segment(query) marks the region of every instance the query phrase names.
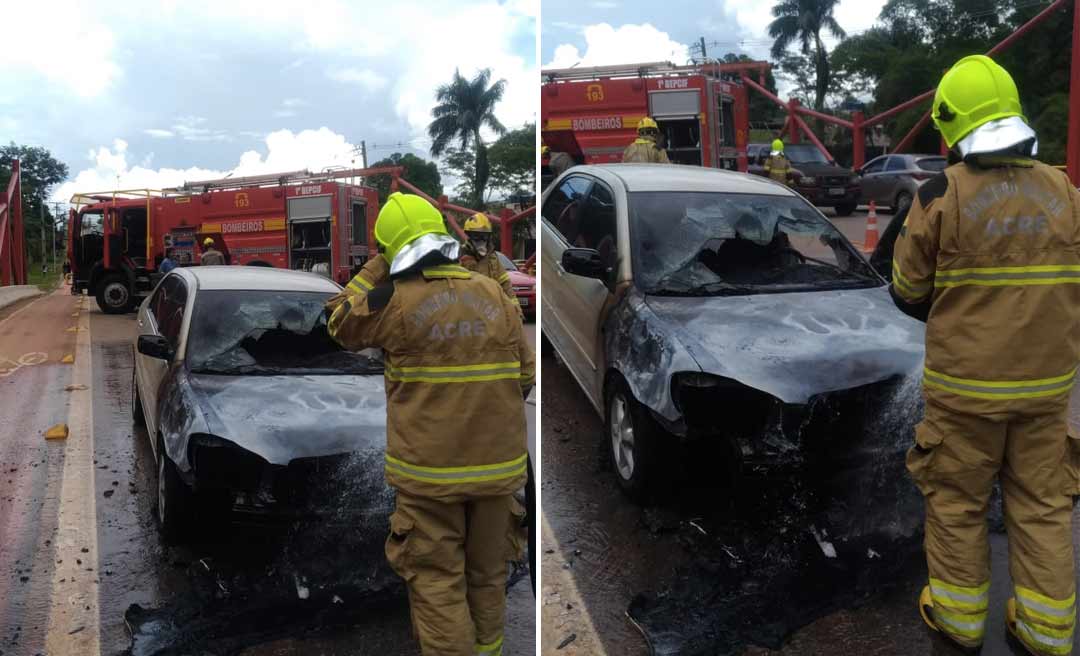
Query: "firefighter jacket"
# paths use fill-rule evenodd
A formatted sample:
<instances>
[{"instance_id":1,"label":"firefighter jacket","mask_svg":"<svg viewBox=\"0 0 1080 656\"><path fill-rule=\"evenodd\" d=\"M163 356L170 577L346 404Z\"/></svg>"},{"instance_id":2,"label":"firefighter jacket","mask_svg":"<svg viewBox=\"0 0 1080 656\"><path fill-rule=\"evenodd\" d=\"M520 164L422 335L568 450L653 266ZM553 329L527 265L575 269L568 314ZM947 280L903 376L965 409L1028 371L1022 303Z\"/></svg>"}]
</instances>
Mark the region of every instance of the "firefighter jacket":
<instances>
[{"instance_id":1,"label":"firefighter jacket","mask_svg":"<svg viewBox=\"0 0 1080 656\"><path fill-rule=\"evenodd\" d=\"M213 248L211 248L202 253L200 260L200 265L225 265L226 263L223 254L219 251Z\"/></svg>"},{"instance_id":2,"label":"firefighter jacket","mask_svg":"<svg viewBox=\"0 0 1080 656\"><path fill-rule=\"evenodd\" d=\"M517 305L512 303L493 280L475 275L456 264L444 264L372 281L363 270L356 276L374 284L372 290L358 293L352 284L328 302L328 332L342 347L353 350L376 346L383 349L387 403L387 445L385 471L388 484L411 495L452 500L513 493L525 484L527 451L524 394L533 385L535 361L532 349L524 340Z\"/></svg>"},{"instance_id":3,"label":"firefighter jacket","mask_svg":"<svg viewBox=\"0 0 1080 656\"><path fill-rule=\"evenodd\" d=\"M549 167L552 173L557 177L577 163L574 160L568 153L562 152L552 152L549 159Z\"/></svg>"},{"instance_id":4,"label":"firefighter jacket","mask_svg":"<svg viewBox=\"0 0 1080 656\"><path fill-rule=\"evenodd\" d=\"M792 169L787 158L782 153L780 154L771 156L765 161L764 168L766 175L772 179L787 185L789 175Z\"/></svg>"},{"instance_id":5,"label":"firefighter jacket","mask_svg":"<svg viewBox=\"0 0 1080 656\"><path fill-rule=\"evenodd\" d=\"M480 258L473 256L462 257L461 266L473 272L478 273L494 280L499 284L505 294L516 304L517 300L511 283L509 274L503 266L494 251L489 251L484 257Z\"/></svg>"},{"instance_id":6,"label":"firefighter jacket","mask_svg":"<svg viewBox=\"0 0 1080 656\"><path fill-rule=\"evenodd\" d=\"M926 398L957 412L982 415L1001 412L1044 413L1064 410L1080 353L1080 197L1063 173L1028 158L983 158L979 164L959 163L923 184L895 243L892 292L899 305L928 303L924 387Z\"/></svg>"},{"instance_id":7,"label":"firefighter jacket","mask_svg":"<svg viewBox=\"0 0 1080 656\"><path fill-rule=\"evenodd\" d=\"M670 162L665 151L657 146L655 142L650 139L642 138L637 138L634 142L625 149L622 160L623 163L662 163L666 164Z\"/></svg>"}]
</instances>

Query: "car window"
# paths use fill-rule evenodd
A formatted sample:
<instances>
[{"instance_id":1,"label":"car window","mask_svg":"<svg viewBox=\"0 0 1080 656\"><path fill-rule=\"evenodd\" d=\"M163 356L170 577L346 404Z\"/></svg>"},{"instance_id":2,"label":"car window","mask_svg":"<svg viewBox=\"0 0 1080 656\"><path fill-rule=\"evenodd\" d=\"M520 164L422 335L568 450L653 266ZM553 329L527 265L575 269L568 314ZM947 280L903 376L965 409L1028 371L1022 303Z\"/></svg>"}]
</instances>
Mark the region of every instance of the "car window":
<instances>
[{"instance_id":1,"label":"car window","mask_svg":"<svg viewBox=\"0 0 1080 656\"><path fill-rule=\"evenodd\" d=\"M788 160L796 164L817 163L825 164L830 163L823 154L814 144L789 144L784 147L784 153Z\"/></svg>"},{"instance_id":2,"label":"car window","mask_svg":"<svg viewBox=\"0 0 1080 656\"><path fill-rule=\"evenodd\" d=\"M163 281L162 286L164 292L158 310L155 316L158 326L159 334L163 335L174 350L178 347L179 336L183 321L187 296L186 286L179 276L170 276Z\"/></svg>"},{"instance_id":3,"label":"car window","mask_svg":"<svg viewBox=\"0 0 1080 656\"><path fill-rule=\"evenodd\" d=\"M500 263L506 271L517 271L518 267L513 263L513 261L500 251L495 251L495 252Z\"/></svg>"},{"instance_id":4,"label":"car window","mask_svg":"<svg viewBox=\"0 0 1080 656\"><path fill-rule=\"evenodd\" d=\"M156 288L147 306L147 310L154 319L156 323L159 322L159 312L162 301L165 296L165 282L170 278L166 277L162 281Z\"/></svg>"},{"instance_id":5,"label":"car window","mask_svg":"<svg viewBox=\"0 0 1080 656\"><path fill-rule=\"evenodd\" d=\"M581 216L580 229L575 246L597 250L603 262L609 267L613 267L617 259L616 214L613 194L609 186L597 181L593 186Z\"/></svg>"},{"instance_id":6,"label":"car window","mask_svg":"<svg viewBox=\"0 0 1080 656\"><path fill-rule=\"evenodd\" d=\"M905 158L897 156L890 157L885 169L887 171L899 171L904 170L908 167Z\"/></svg>"},{"instance_id":7,"label":"car window","mask_svg":"<svg viewBox=\"0 0 1080 656\"><path fill-rule=\"evenodd\" d=\"M193 372L226 375L257 375L372 374L383 372L378 352L366 351L355 353L344 350L327 334L325 303L333 294L322 292L227 290L204 290L199 293L195 303L186 353L187 363Z\"/></svg>"},{"instance_id":8,"label":"car window","mask_svg":"<svg viewBox=\"0 0 1080 656\"><path fill-rule=\"evenodd\" d=\"M880 173L883 169L887 158L878 158L867 164L863 169L863 174Z\"/></svg>"},{"instance_id":9,"label":"car window","mask_svg":"<svg viewBox=\"0 0 1080 656\"><path fill-rule=\"evenodd\" d=\"M635 192L628 195L634 280L646 294L687 295L726 295L881 286L882 281L827 219L800 197L712 192Z\"/></svg>"},{"instance_id":10,"label":"car window","mask_svg":"<svg viewBox=\"0 0 1080 656\"><path fill-rule=\"evenodd\" d=\"M925 171L939 172L944 170L947 165L947 160L943 157L928 157L917 160L916 165L921 169Z\"/></svg>"},{"instance_id":11,"label":"car window","mask_svg":"<svg viewBox=\"0 0 1080 656\"><path fill-rule=\"evenodd\" d=\"M542 216L568 243L574 244L577 239L579 230L579 216L582 209L581 205L592 185L592 180L581 176L570 176L563 181L556 190L552 192L543 207Z\"/></svg>"}]
</instances>

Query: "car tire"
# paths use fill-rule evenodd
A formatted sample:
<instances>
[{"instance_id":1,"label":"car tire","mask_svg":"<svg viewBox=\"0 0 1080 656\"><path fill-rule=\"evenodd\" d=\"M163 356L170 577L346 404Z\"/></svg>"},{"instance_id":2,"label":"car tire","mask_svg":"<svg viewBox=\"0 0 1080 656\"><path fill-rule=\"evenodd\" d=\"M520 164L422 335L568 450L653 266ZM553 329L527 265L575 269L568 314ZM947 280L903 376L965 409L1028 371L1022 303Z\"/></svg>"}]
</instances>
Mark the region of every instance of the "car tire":
<instances>
[{"instance_id":1,"label":"car tire","mask_svg":"<svg viewBox=\"0 0 1080 656\"><path fill-rule=\"evenodd\" d=\"M159 439L157 454L158 486L157 495L157 506L158 528L166 544L177 544L185 534L188 528L192 503L192 492L181 479L174 463L166 456L163 439Z\"/></svg>"},{"instance_id":2,"label":"car tire","mask_svg":"<svg viewBox=\"0 0 1080 656\"><path fill-rule=\"evenodd\" d=\"M97 283L96 301L101 311L107 314L123 314L130 311L134 303L134 298L126 277L120 274L110 274Z\"/></svg>"},{"instance_id":3,"label":"car tire","mask_svg":"<svg viewBox=\"0 0 1080 656\"><path fill-rule=\"evenodd\" d=\"M834 207L835 214L839 217L846 217L852 215L857 207L857 205L853 203L849 204L838 205Z\"/></svg>"},{"instance_id":4,"label":"car tire","mask_svg":"<svg viewBox=\"0 0 1080 656\"><path fill-rule=\"evenodd\" d=\"M145 417L138 388L136 366L133 362L132 377L132 405L131 410L133 422L136 426L145 427L146 425Z\"/></svg>"},{"instance_id":5,"label":"car tire","mask_svg":"<svg viewBox=\"0 0 1080 656\"><path fill-rule=\"evenodd\" d=\"M554 355L555 351L553 345L543 332L541 330L541 353L542 357L549 357Z\"/></svg>"},{"instance_id":6,"label":"car tire","mask_svg":"<svg viewBox=\"0 0 1080 656\"><path fill-rule=\"evenodd\" d=\"M910 207L913 199L911 194L905 191L902 191L897 194L892 210L893 208L894 215L900 213L906 208Z\"/></svg>"},{"instance_id":7,"label":"car tire","mask_svg":"<svg viewBox=\"0 0 1080 656\"><path fill-rule=\"evenodd\" d=\"M627 385L621 380L616 380L606 394L605 415L605 438L617 481L625 493L633 500L640 503L646 499L653 476L658 465L656 444L659 430L645 408L634 398Z\"/></svg>"}]
</instances>

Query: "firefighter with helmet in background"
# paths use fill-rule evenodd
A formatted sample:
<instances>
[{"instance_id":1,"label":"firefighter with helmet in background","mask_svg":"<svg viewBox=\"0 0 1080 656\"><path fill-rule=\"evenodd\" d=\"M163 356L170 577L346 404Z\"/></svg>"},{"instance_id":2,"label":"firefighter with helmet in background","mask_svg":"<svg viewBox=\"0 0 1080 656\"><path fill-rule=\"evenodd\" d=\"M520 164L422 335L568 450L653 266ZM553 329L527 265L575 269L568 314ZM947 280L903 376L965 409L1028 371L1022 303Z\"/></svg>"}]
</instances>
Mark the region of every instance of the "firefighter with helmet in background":
<instances>
[{"instance_id":1,"label":"firefighter with helmet in background","mask_svg":"<svg viewBox=\"0 0 1080 656\"><path fill-rule=\"evenodd\" d=\"M493 239L494 233L491 221L485 214L478 212L467 219L462 228L467 238L464 248L467 253L461 257L461 263L464 267L494 280L499 284L503 291L513 302L517 303L509 275L500 260L494 247Z\"/></svg>"},{"instance_id":2,"label":"firefighter with helmet in background","mask_svg":"<svg viewBox=\"0 0 1080 656\"><path fill-rule=\"evenodd\" d=\"M1038 140L1022 114L1018 91L1009 73L989 58L978 54L960 59L944 76L936 90L931 116L957 162L922 185L895 242L891 291L899 308L926 322L926 352L922 386L927 406L906 466L926 500L925 549L930 579L919 600L919 611L932 630L971 651L983 643L989 606L990 566L986 514L995 477L1001 483L1012 587L1006 610L1007 631L1029 654L1070 655L1076 615L1071 496L1080 494L1080 441L1067 434L1066 412L1080 352L1080 195L1063 172L1034 160Z\"/></svg>"},{"instance_id":3,"label":"firefighter with helmet in background","mask_svg":"<svg viewBox=\"0 0 1080 656\"><path fill-rule=\"evenodd\" d=\"M419 196L391 193L373 228L380 255L372 258L342 292L327 301L329 335L346 349L383 348L387 410L386 481L397 493L385 550L390 565L407 583L413 627L425 656L499 656L502 652L507 562L522 558L525 536L522 521L526 512L513 496L526 482L527 460L525 402L534 380L534 354L524 339L517 308L494 281L458 266L459 243L449 235L439 211Z\"/></svg>"},{"instance_id":4,"label":"firefighter with helmet in background","mask_svg":"<svg viewBox=\"0 0 1080 656\"><path fill-rule=\"evenodd\" d=\"M771 145L771 150L769 158L765 161L764 168L766 175L771 178L786 185L792 173L792 169L789 161L784 153L784 147L783 142L779 139L775 139Z\"/></svg>"},{"instance_id":5,"label":"firefighter with helmet in background","mask_svg":"<svg viewBox=\"0 0 1080 656\"><path fill-rule=\"evenodd\" d=\"M213 238L208 237L203 241L204 251L201 255L200 260L200 265L226 265L225 259L223 254L215 248L215 243Z\"/></svg>"},{"instance_id":6,"label":"firefighter with helmet in background","mask_svg":"<svg viewBox=\"0 0 1080 656\"><path fill-rule=\"evenodd\" d=\"M646 116L640 120L637 129L638 138L624 150L622 163L670 163L665 150L659 147L660 132L657 123L650 117Z\"/></svg>"}]
</instances>

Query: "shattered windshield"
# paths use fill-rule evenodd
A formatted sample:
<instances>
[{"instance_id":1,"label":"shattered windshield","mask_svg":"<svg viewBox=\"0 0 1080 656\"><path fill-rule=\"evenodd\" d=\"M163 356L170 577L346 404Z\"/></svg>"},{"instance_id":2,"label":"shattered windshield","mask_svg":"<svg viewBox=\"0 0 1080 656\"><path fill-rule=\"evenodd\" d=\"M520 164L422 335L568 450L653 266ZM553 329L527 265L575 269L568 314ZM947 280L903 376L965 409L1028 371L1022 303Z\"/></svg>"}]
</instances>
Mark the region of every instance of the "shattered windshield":
<instances>
[{"instance_id":1,"label":"shattered windshield","mask_svg":"<svg viewBox=\"0 0 1080 656\"><path fill-rule=\"evenodd\" d=\"M629 206L635 283L646 293L677 295L708 295L745 294L880 286L883 282L827 219L799 197L707 192L631 192Z\"/></svg>"},{"instance_id":2,"label":"shattered windshield","mask_svg":"<svg viewBox=\"0 0 1080 656\"><path fill-rule=\"evenodd\" d=\"M327 333L324 304L333 294L316 292L229 290L209 290L199 292L196 298L187 347L187 360L192 372L231 375L375 374L383 371L380 351L349 352L342 349Z\"/></svg>"}]
</instances>

